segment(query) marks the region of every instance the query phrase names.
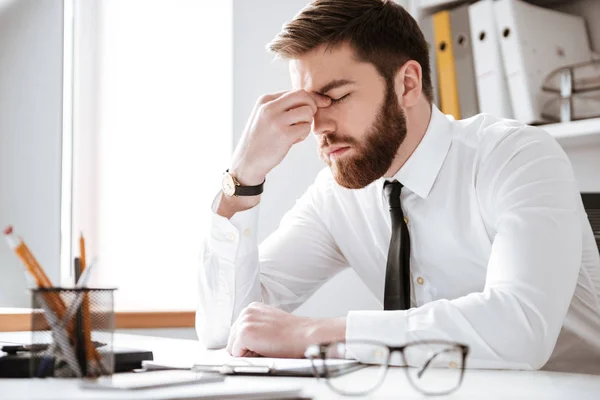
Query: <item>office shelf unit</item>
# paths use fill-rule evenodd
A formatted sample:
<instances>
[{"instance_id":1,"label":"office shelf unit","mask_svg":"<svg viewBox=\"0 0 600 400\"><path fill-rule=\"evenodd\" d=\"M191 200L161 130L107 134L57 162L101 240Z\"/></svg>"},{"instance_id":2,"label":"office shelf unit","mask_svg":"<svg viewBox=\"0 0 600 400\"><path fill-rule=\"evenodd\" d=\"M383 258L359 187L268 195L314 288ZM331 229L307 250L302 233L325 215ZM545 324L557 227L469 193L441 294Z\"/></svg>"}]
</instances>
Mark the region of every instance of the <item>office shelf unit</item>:
<instances>
[{"instance_id":1,"label":"office shelf unit","mask_svg":"<svg viewBox=\"0 0 600 400\"><path fill-rule=\"evenodd\" d=\"M550 133L562 146L585 146L594 145L600 146L600 118L590 118L592 119L579 120L563 123L557 123L542 125L540 127ZM586 22L586 26L590 36L590 43L594 52L600 55L600 1L594 0L523 0L532 4L578 15L583 16ZM448 9L463 4L473 3L473 0L406 0L397 2L406 7L409 12L419 21L423 16L430 15L442 9Z\"/></svg>"},{"instance_id":2,"label":"office shelf unit","mask_svg":"<svg viewBox=\"0 0 600 400\"><path fill-rule=\"evenodd\" d=\"M555 137L558 142L564 145L581 145L600 144L600 118L593 118L589 119L560 123L550 124L539 126Z\"/></svg>"}]
</instances>

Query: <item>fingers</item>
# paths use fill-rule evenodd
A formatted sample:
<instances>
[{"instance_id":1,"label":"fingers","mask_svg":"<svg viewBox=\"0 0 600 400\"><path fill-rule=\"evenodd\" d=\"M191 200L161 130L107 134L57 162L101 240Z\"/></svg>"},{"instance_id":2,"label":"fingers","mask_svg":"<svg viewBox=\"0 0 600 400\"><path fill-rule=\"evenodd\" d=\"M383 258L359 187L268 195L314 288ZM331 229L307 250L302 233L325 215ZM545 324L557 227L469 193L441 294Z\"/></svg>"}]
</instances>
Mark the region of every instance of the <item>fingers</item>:
<instances>
[{"instance_id":1,"label":"fingers","mask_svg":"<svg viewBox=\"0 0 600 400\"><path fill-rule=\"evenodd\" d=\"M250 350L245 347L246 338L244 334L244 327L236 327L236 330L232 329L228 340L227 349L228 353L235 357L244 357Z\"/></svg>"},{"instance_id":2,"label":"fingers","mask_svg":"<svg viewBox=\"0 0 600 400\"><path fill-rule=\"evenodd\" d=\"M241 343L244 339L244 333L247 329L251 316L254 310L260 307L260 303L253 302L241 311L233 325L231 326L226 349L229 354L238 357L243 357L247 350L241 347Z\"/></svg>"},{"instance_id":3,"label":"fingers","mask_svg":"<svg viewBox=\"0 0 600 400\"><path fill-rule=\"evenodd\" d=\"M274 101L272 101L273 105L280 111L285 111L303 106L310 106L314 115L319 107L326 107L331 104L331 100L329 97L303 90L297 90L295 91L291 91L281 96Z\"/></svg>"},{"instance_id":4,"label":"fingers","mask_svg":"<svg viewBox=\"0 0 600 400\"><path fill-rule=\"evenodd\" d=\"M290 134L293 139L293 144L299 143L303 141L307 138L311 131L311 123L303 122L289 127L288 129Z\"/></svg>"},{"instance_id":5,"label":"fingers","mask_svg":"<svg viewBox=\"0 0 600 400\"><path fill-rule=\"evenodd\" d=\"M270 94L266 94L259 97L257 101L257 104L265 104L269 102L273 101L279 98L283 95L289 92L290 91L281 91L274 93Z\"/></svg>"},{"instance_id":6,"label":"fingers","mask_svg":"<svg viewBox=\"0 0 600 400\"><path fill-rule=\"evenodd\" d=\"M313 96L319 108L331 106L332 101L331 97L319 94L320 93L311 93Z\"/></svg>"},{"instance_id":7,"label":"fingers","mask_svg":"<svg viewBox=\"0 0 600 400\"><path fill-rule=\"evenodd\" d=\"M231 354L235 357L244 357L247 353L252 352L248 347L251 340L251 333L252 329L247 326L242 327L238 333L233 341Z\"/></svg>"},{"instance_id":8,"label":"fingers","mask_svg":"<svg viewBox=\"0 0 600 400\"><path fill-rule=\"evenodd\" d=\"M308 123L312 123L313 118L314 114L311 107L307 106L303 106L296 108L292 109L285 112L283 118L283 122L288 125L293 125L305 122Z\"/></svg>"},{"instance_id":9,"label":"fingers","mask_svg":"<svg viewBox=\"0 0 600 400\"><path fill-rule=\"evenodd\" d=\"M251 357L253 356L248 354L250 354L254 353L253 352L249 350L245 350L240 356L241 357Z\"/></svg>"},{"instance_id":10,"label":"fingers","mask_svg":"<svg viewBox=\"0 0 600 400\"><path fill-rule=\"evenodd\" d=\"M232 325L230 329L230 333L228 338L228 342L226 348L227 352L230 354L232 353L233 345L234 340L235 340L238 335L238 329L240 322L245 314L245 310L242 310L242 311L236 320Z\"/></svg>"},{"instance_id":11,"label":"fingers","mask_svg":"<svg viewBox=\"0 0 600 400\"><path fill-rule=\"evenodd\" d=\"M311 108L313 116L317 111L318 107L315 99L307 92L303 90L296 91L291 91L285 94L272 103L274 108L275 108L280 112L285 112L285 111L304 106L308 106Z\"/></svg>"},{"instance_id":12,"label":"fingers","mask_svg":"<svg viewBox=\"0 0 600 400\"><path fill-rule=\"evenodd\" d=\"M238 336L233 342L232 348L231 355L235 357L242 357L249 351L246 347L245 349L243 342L243 338Z\"/></svg>"}]
</instances>

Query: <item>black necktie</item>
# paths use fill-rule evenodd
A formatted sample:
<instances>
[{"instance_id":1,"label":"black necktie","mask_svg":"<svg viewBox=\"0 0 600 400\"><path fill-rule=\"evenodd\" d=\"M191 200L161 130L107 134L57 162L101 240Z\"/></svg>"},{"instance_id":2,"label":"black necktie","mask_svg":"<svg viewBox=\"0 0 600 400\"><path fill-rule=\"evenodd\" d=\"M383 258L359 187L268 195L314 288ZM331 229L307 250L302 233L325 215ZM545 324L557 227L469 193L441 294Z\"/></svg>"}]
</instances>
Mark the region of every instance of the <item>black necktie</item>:
<instances>
[{"instance_id":1,"label":"black necktie","mask_svg":"<svg viewBox=\"0 0 600 400\"><path fill-rule=\"evenodd\" d=\"M403 186L400 182L395 181L393 182L385 182L384 187L384 191L387 197L389 203L392 225L392 232L388 255L386 274L384 297L384 310L405 310L410 308L410 237L401 206L400 196Z\"/></svg>"}]
</instances>

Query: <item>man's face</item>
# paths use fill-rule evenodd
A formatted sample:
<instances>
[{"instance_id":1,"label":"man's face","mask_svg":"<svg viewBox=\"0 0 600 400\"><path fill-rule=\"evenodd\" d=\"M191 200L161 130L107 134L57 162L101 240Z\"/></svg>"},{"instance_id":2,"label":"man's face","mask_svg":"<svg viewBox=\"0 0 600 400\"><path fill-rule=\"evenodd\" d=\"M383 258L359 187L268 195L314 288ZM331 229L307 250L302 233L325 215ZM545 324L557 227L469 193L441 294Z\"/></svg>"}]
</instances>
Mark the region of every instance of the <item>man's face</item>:
<instances>
[{"instance_id":1,"label":"man's face","mask_svg":"<svg viewBox=\"0 0 600 400\"><path fill-rule=\"evenodd\" d=\"M406 135L405 117L398 103L393 85L388 86L373 64L357 61L349 45L344 45L332 51L326 51L321 47L297 59L290 61L290 71L294 88L319 93L334 99L329 107L319 108L315 115L312 130L317 139L319 155L324 162L329 165L336 180L342 186L353 189L363 188L375 180L385 175L390 168L399 147Z\"/></svg>"}]
</instances>

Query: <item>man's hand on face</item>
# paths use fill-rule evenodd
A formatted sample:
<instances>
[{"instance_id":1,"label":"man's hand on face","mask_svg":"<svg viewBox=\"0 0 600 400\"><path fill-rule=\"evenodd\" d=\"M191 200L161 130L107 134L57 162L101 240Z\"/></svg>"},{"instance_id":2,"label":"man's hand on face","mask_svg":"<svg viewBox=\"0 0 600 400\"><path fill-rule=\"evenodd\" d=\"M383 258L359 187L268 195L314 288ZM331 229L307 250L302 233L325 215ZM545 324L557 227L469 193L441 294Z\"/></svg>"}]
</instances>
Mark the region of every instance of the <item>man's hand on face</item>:
<instances>
[{"instance_id":1,"label":"man's hand on face","mask_svg":"<svg viewBox=\"0 0 600 400\"><path fill-rule=\"evenodd\" d=\"M319 107L327 107L331 105L331 98L302 90L297 90L265 95L259 98L249 119L241 139L233 156L230 171L243 185L256 185L262 183L268 173L283 160L293 145L304 140L310 134L313 119Z\"/></svg>"},{"instance_id":2,"label":"man's hand on face","mask_svg":"<svg viewBox=\"0 0 600 400\"><path fill-rule=\"evenodd\" d=\"M227 346L227 351L234 356L241 357L263 356L268 357L303 358L306 347L314 342L313 335L318 324L318 320L293 315L261 303L252 303L242 311L231 329Z\"/></svg>"}]
</instances>

